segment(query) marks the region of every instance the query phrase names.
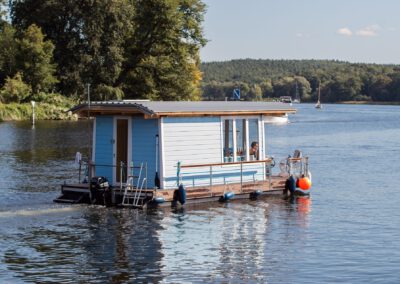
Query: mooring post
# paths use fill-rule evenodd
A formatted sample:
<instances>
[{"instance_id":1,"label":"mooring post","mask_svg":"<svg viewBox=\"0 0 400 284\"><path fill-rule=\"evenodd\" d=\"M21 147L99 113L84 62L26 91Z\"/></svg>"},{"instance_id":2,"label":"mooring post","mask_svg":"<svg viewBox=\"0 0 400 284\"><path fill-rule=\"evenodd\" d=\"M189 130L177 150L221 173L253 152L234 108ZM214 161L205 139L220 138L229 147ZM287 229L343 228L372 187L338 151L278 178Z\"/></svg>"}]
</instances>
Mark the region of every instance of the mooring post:
<instances>
[{"instance_id":1,"label":"mooring post","mask_svg":"<svg viewBox=\"0 0 400 284\"><path fill-rule=\"evenodd\" d=\"M32 108L32 124L34 127L35 123L35 101L32 100L31 102Z\"/></svg>"}]
</instances>

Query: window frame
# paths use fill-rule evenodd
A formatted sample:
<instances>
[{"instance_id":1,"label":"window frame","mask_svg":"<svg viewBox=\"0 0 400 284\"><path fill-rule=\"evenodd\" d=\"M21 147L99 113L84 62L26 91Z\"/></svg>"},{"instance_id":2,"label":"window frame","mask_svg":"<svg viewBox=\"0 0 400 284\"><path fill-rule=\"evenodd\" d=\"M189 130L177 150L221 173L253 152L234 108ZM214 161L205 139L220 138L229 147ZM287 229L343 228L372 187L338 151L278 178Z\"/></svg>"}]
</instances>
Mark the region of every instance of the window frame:
<instances>
[{"instance_id":1,"label":"window frame","mask_svg":"<svg viewBox=\"0 0 400 284\"><path fill-rule=\"evenodd\" d=\"M261 128L262 122L262 117L258 115L252 116L227 116L221 117L221 163L227 164L233 162L238 162L237 159L238 156L236 152L237 146L236 124L236 120L244 120L244 127L246 128L245 139L246 146L245 161L250 161L250 143L249 138L250 140L249 133L250 133L249 128L249 120L257 120L257 130L259 149L259 160L262 160L264 153L263 146L264 148L264 139L262 139L262 135L263 131L260 131L262 127ZM232 148L234 149L233 154L233 161L225 161L225 155L224 151L225 147L225 124L227 120L232 120Z\"/></svg>"}]
</instances>

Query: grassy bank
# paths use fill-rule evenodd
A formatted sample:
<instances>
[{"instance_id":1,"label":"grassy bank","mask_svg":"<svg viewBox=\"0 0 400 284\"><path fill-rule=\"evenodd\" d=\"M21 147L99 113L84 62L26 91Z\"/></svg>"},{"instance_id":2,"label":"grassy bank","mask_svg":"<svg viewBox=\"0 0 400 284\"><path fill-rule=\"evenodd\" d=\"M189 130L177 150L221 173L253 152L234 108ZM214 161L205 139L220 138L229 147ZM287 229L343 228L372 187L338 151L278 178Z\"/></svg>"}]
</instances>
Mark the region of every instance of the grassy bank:
<instances>
[{"instance_id":1,"label":"grassy bank","mask_svg":"<svg viewBox=\"0 0 400 284\"><path fill-rule=\"evenodd\" d=\"M59 120L72 119L72 117L68 115L68 111L76 102L62 97L58 95L51 97L51 103L48 98L40 102L36 102L35 107L35 116L37 120ZM31 103L16 103L4 104L0 102L0 121L6 121L27 120L31 119L32 115L32 107Z\"/></svg>"}]
</instances>

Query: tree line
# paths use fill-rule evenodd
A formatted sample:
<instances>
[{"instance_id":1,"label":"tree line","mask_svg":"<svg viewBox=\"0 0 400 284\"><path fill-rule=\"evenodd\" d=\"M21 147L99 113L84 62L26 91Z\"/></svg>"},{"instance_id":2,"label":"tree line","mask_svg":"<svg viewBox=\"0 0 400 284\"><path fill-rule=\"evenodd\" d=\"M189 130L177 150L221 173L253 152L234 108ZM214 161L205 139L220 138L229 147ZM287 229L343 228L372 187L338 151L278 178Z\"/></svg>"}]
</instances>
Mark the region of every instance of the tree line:
<instances>
[{"instance_id":1,"label":"tree line","mask_svg":"<svg viewBox=\"0 0 400 284\"><path fill-rule=\"evenodd\" d=\"M67 97L84 100L86 87L90 84L91 97L96 100L125 99L179 100L197 100L201 98L201 79L199 49L206 44L201 25L205 11L205 5L199 0L58 0L0 0L0 99L4 102L23 102L42 95L57 92ZM6 7L10 15L10 20L6 21Z\"/></svg>"},{"instance_id":2,"label":"tree line","mask_svg":"<svg viewBox=\"0 0 400 284\"><path fill-rule=\"evenodd\" d=\"M395 65L359 64L330 60L257 60L249 59L200 63L199 49L207 43L201 27L207 7L199 0L0 0L0 102L25 102L31 100L51 100L53 94L58 93L67 98L86 100L85 90L90 86L91 99L96 100L129 99L173 100L222 100L232 95L233 89L240 88L243 100L266 100L299 93L302 101L315 101L319 89L323 102L364 101L400 102L400 67Z\"/></svg>"},{"instance_id":3,"label":"tree line","mask_svg":"<svg viewBox=\"0 0 400 284\"><path fill-rule=\"evenodd\" d=\"M295 96L296 90L299 94L302 101L315 101L320 88L321 100L327 102L362 101L387 102L400 102L400 66L394 65L362 64L345 62L333 60L264 60L244 59L221 62L202 63L201 68L203 75L203 99L208 100L223 100L232 96L232 90L238 87L241 91L241 97L245 100L255 100L276 99L282 96Z\"/></svg>"}]
</instances>

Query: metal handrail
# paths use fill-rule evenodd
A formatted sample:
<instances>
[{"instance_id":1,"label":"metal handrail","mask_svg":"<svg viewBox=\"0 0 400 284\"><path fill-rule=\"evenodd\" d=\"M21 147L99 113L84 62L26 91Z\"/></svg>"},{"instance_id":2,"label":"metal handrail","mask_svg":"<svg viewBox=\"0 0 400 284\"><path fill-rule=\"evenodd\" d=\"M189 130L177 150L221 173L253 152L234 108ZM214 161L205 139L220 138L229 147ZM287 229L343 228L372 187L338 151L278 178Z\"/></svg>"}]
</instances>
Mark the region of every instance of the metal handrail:
<instances>
[{"instance_id":1,"label":"metal handrail","mask_svg":"<svg viewBox=\"0 0 400 284\"><path fill-rule=\"evenodd\" d=\"M269 159L250 161L231 162L229 163L216 163L202 164L180 165L180 168L192 168L209 167L209 172L210 178L209 185L210 189L208 190L212 191L213 183L213 173L214 175L213 167L217 166L221 166L240 165L240 191L243 192L243 164L255 164L262 163L266 164L265 174L263 174L263 181L265 181L265 177L268 176L269 187L270 189L272 184L271 175L272 175L271 166L273 159L271 158L267 158ZM192 182L193 186L194 186L194 181Z\"/></svg>"},{"instance_id":2,"label":"metal handrail","mask_svg":"<svg viewBox=\"0 0 400 284\"><path fill-rule=\"evenodd\" d=\"M292 157L287 158L287 163L289 176L293 174L293 165L299 163L300 163L300 175L307 175L308 173L309 165L308 161L309 157L307 156L303 157L297 158L290 158Z\"/></svg>"},{"instance_id":3,"label":"metal handrail","mask_svg":"<svg viewBox=\"0 0 400 284\"><path fill-rule=\"evenodd\" d=\"M232 162L222 163L218 163L200 164L182 165L181 164L181 168L191 168L195 167L214 166L231 165L248 164L257 163L270 162L272 163L273 158L269 158L267 159L262 160L246 161Z\"/></svg>"}]
</instances>

